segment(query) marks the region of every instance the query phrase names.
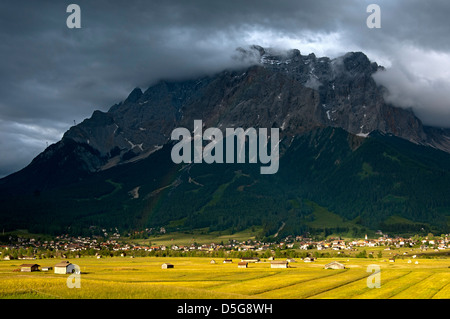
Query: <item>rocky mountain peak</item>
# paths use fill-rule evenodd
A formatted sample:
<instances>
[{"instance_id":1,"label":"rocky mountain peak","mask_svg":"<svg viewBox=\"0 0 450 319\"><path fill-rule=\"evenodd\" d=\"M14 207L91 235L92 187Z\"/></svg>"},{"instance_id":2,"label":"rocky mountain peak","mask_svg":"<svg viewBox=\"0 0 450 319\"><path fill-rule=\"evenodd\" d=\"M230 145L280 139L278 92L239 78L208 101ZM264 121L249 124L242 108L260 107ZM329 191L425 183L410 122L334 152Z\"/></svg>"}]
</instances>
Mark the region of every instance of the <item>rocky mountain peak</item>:
<instances>
[{"instance_id":1,"label":"rocky mountain peak","mask_svg":"<svg viewBox=\"0 0 450 319\"><path fill-rule=\"evenodd\" d=\"M124 102L125 103L135 103L142 97L143 93L141 89L140 88L136 88L132 90L132 91L129 95Z\"/></svg>"},{"instance_id":2,"label":"rocky mountain peak","mask_svg":"<svg viewBox=\"0 0 450 319\"><path fill-rule=\"evenodd\" d=\"M243 70L226 71L210 76L181 81L160 82L143 91L139 88L134 88L125 100L111 107L108 112L95 111L90 118L75 126L65 133L62 142L72 141L85 146L79 149L88 150L89 155L79 154L81 159L92 161L87 166L92 171L107 169L116 165L145 158L169 142L172 130L179 126L190 127L195 119L202 119L204 124L213 127L279 127L283 136L295 136L319 127L331 127L342 128L350 133L364 137L375 131L392 134L418 144L423 144L450 151L447 139L440 137L438 130L425 130L417 117L410 111L393 107L385 102L383 95L385 89L377 85L371 76L382 68L361 52L350 52L338 58L318 57L314 54L302 55L299 50L281 50L254 45L248 48L237 48L240 59L253 61L252 66ZM92 162L93 155L98 157Z\"/></svg>"}]
</instances>

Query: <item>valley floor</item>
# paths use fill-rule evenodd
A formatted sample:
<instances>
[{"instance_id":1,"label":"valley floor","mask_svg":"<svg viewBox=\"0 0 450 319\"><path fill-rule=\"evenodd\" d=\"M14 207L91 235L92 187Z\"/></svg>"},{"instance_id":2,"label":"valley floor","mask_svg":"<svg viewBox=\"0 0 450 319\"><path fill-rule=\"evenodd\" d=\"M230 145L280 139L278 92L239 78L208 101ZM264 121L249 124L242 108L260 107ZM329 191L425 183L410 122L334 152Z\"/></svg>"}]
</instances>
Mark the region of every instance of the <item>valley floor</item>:
<instances>
[{"instance_id":1,"label":"valley floor","mask_svg":"<svg viewBox=\"0 0 450 319\"><path fill-rule=\"evenodd\" d=\"M392 298L411 299L439 299L450 298L450 259L403 259L392 262L382 259L340 258L329 259L321 258L309 263L299 260L289 263L288 269L273 269L269 260L263 259L257 263L249 263L247 268L238 268L239 259L233 259L230 264L223 263L224 258L216 258L215 263L211 263L211 258L189 257L115 257L98 259L94 257L81 257L69 261L80 267L80 288L68 288L67 283L69 275L58 275L53 271L23 272L17 271L22 263L38 263L40 267L53 266L60 261L56 259L44 259L32 261L0 261L0 298L27 299L41 298L46 299L124 299L128 298L165 299L303 299L311 298L328 299L388 299ZM380 288L368 288L368 277L373 275L368 269L369 264L380 266ZM324 269L324 265L336 260L345 265L345 269ZM170 269L161 269L163 263L171 263L175 267Z\"/></svg>"}]
</instances>

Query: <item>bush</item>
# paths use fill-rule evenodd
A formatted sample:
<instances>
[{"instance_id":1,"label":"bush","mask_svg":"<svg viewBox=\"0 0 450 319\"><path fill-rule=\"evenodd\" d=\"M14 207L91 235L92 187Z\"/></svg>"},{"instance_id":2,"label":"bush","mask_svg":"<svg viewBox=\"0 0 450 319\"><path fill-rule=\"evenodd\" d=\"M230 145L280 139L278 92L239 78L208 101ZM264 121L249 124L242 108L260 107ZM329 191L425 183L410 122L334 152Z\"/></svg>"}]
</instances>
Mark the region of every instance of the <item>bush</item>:
<instances>
[{"instance_id":1,"label":"bush","mask_svg":"<svg viewBox=\"0 0 450 319\"><path fill-rule=\"evenodd\" d=\"M367 258L367 254L366 250L363 250L357 254L356 255L355 257L358 258Z\"/></svg>"}]
</instances>

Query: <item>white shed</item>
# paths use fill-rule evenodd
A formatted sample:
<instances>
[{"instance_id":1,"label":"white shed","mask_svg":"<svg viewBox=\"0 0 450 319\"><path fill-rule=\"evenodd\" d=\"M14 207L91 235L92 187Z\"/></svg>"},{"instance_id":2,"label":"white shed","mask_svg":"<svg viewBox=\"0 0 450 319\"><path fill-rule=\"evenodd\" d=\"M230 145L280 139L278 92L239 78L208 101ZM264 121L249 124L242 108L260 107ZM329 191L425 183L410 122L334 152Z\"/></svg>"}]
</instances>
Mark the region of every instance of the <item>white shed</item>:
<instances>
[{"instance_id":1,"label":"white shed","mask_svg":"<svg viewBox=\"0 0 450 319\"><path fill-rule=\"evenodd\" d=\"M325 269L345 269L345 266L342 264L336 261L332 261L334 262L331 262L325 265Z\"/></svg>"},{"instance_id":2,"label":"white shed","mask_svg":"<svg viewBox=\"0 0 450 319\"><path fill-rule=\"evenodd\" d=\"M174 268L174 265L169 263L165 263L163 264L162 264L161 268L164 269Z\"/></svg>"},{"instance_id":3,"label":"white shed","mask_svg":"<svg viewBox=\"0 0 450 319\"><path fill-rule=\"evenodd\" d=\"M290 267L287 265L289 265L288 261L271 261L271 268L286 268Z\"/></svg>"},{"instance_id":4,"label":"white shed","mask_svg":"<svg viewBox=\"0 0 450 319\"><path fill-rule=\"evenodd\" d=\"M54 266L54 273L57 274L69 274L74 273L76 272L75 265L67 261L62 261Z\"/></svg>"}]
</instances>

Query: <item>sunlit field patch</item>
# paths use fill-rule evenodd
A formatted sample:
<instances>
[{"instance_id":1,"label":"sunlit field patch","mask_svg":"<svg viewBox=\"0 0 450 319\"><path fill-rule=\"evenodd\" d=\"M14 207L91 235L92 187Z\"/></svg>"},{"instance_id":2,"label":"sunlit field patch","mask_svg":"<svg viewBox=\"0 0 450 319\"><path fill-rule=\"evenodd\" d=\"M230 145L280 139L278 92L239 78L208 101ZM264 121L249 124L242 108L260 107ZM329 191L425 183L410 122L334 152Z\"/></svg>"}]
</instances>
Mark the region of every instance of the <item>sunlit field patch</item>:
<instances>
[{"instance_id":1,"label":"sunlit field patch","mask_svg":"<svg viewBox=\"0 0 450 319\"><path fill-rule=\"evenodd\" d=\"M320 259L311 263L306 263L300 260L291 263L287 269L270 268L270 261L264 260L258 263L249 263L247 268L237 268L238 258L229 264L222 263L223 259L217 258L215 264L210 263L210 258L180 257L167 258L153 257L123 258L119 257L98 259L90 257L69 260L80 267L81 288L68 288L66 283L69 276L56 274L52 271L26 272L17 271L20 267L21 261L0 261L0 298L29 299L39 298L50 299L124 299L128 298L169 299L212 299L255 298L288 299L318 298L323 299L348 299L355 298L374 299L407 298L423 299L434 298L450 298L450 263L448 259L420 259L418 264L403 259L392 263L382 260L354 258L337 260L345 265L345 269L324 269L324 265L336 259ZM380 288L367 288L367 277L372 273L366 271L369 264L378 264L381 269L380 277L381 283ZM43 259L34 261L41 266L52 266L60 261L52 259ZM161 269L162 263L170 263L175 266L171 269Z\"/></svg>"}]
</instances>

